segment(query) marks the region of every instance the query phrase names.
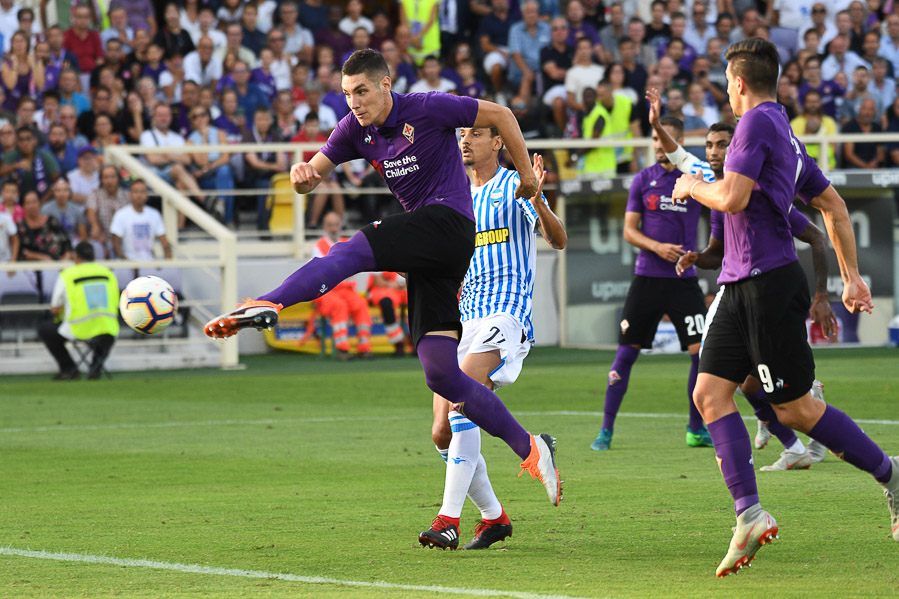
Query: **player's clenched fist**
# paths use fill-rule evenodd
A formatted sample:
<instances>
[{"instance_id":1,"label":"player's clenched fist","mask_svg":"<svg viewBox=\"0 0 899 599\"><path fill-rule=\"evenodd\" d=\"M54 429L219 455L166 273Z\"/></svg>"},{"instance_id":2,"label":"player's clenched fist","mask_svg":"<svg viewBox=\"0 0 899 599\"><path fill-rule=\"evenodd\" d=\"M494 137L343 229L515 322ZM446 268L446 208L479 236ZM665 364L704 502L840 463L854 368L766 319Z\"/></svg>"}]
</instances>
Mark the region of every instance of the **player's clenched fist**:
<instances>
[{"instance_id":1,"label":"player's clenched fist","mask_svg":"<svg viewBox=\"0 0 899 599\"><path fill-rule=\"evenodd\" d=\"M308 162L300 162L293 165L290 172L290 181L295 191L302 194L310 192L321 180L321 176Z\"/></svg>"}]
</instances>

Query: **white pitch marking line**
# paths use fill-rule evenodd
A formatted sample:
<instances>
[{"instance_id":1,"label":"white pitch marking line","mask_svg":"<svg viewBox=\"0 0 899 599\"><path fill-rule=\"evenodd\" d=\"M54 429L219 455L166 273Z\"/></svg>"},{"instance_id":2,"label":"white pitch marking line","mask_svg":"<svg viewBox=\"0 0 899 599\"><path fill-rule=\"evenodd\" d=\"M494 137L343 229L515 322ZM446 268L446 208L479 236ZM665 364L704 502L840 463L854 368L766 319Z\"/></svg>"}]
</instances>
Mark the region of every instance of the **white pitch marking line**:
<instances>
[{"instance_id":1,"label":"white pitch marking line","mask_svg":"<svg viewBox=\"0 0 899 599\"><path fill-rule=\"evenodd\" d=\"M377 422L388 420L419 420L420 416L378 416L376 417L321 417L270 419L238 419L151 423L123 423L71 425L60 425L33 427L14 427L0 428L0 434L47 432L136 429L257 425L297 424L310 423ZM551 417L555 416L578 417L602 417L604 413L597 411L525 411L513 413L515 416L530 417ZM617 417L633 418L674 419L684 418L684 414L660 413L640 413L620 412ZM859 424L890 425L899 425L898 420L870 419L852 419ZM750 421L756 420L754 416L742 416L743 420Z\"/></svg>"},{"instance_id":2,"label":"white pitch marking line","mask_svg":"<svg viewBox=\"0 0 899 599\"><path fill-rule=\"evenodd\" d=\"M0 547L0 555L13 556L48 560L165 570L186 573L274 580L315 584L325 584L360 587L405 590L421 592L464 595L488 597L493 596L509 597L517 599L590 599L565 595L551 595L523 592L486 589L446 587L433 585L409 585L378 581L357 581L250 570L225 568L188 564L174 563L151 560L122 558L70 553L57 553L42 551L24 550L7 547Z\"/></svg>"}]
</instances>

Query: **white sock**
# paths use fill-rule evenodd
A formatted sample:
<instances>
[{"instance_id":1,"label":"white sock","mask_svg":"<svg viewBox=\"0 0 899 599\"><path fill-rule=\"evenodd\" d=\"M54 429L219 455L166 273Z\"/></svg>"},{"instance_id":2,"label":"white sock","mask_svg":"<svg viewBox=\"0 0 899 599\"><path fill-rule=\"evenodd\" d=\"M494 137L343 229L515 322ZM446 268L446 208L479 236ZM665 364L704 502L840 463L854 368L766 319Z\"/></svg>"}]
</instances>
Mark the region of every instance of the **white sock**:
<instances>
[{"instance_id":1,"label":"white sock","mask_svg":"<svg viewBox=\"0 0 899 599\"><path fill-rule=\"evenodd\" d=\"M488 520L495 520L501 516L503 509L496 496L488 477L486 463L483 456L479 455L476 469L468 491L468 496L480 511L483 519Z\"/></svg>"},{"instance_id":2,"label":"white sock","mask_svg":"<svg viewBox=\"0 0 899 599\"><path fill-rule=\"evenodd\" d=\"M477 466L480 452L480 429L464 416L455 410L451 410L448 415L452 430L452 437L449 448L443 502L441 509L438 513L445 516L456 518L460 517L465 498Z\"/></svg>"},{"instance_id":3,"label":"white sock","mask_svg":"<svg viewBox=\"0 0 899 599\"><path fill-rule=\"evenodd\" d=\"M805 453L806 449L802 441L798 439L788 448L786 450L791 453L800 454Z\"/></svg>"},{"instance_id":4,"label":"white sock","mask_svg":"<svg viewBox=\"0 0 899 599\"><path fill-rule=\"evenodd\" d=\"M448 458L448 449L442 449L435 445L435 448L444 462L447 462Z\"/></svg>"}]
</instances>

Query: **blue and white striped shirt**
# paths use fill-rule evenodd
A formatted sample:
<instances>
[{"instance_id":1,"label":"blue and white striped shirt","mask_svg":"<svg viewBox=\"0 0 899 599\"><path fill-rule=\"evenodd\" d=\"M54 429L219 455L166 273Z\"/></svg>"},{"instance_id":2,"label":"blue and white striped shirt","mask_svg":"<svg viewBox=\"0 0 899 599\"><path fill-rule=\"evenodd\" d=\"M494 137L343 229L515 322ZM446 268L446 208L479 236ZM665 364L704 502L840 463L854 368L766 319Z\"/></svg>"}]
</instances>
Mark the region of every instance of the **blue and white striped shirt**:
<instances>
[{"instance_id":1,"label":"blue and white striped shirt","mask_svg":"<svg viewBox=\"0 0 899 599\"><path fill-rule=\"evenodd\" d=\"M665 153L669 160L677 169L686 174L700 175L705 182L715 182L716 177L708 162L703 161L693 154L686 151L682 146L678 145L677 149L672 153Z\"/></svg>"},{"instance_id":2,"label":"blue and white striped shirt","mask_svg":"<svg viewBox=\"0 0 899 599\"><path fill-rule=\"evenodd\" d=\"M531 318L532 300L536 263L536 229L538 215L528 199L514 198L519 181L518 172L499 167L495 175L483 187L471 187L477 234L474 253L463 283L460 304L462 321L490 316L499 313L507 313L518 319L525 328L528 339L533 340L534 336Z\"/></svg>"}]
</instances>

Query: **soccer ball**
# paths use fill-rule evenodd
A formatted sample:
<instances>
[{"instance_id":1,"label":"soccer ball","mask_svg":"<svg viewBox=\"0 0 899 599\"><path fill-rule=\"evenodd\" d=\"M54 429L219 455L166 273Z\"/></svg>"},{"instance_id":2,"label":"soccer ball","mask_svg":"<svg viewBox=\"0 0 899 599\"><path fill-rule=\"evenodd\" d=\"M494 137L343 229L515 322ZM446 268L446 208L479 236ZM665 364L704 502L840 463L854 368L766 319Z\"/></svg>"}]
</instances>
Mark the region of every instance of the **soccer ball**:
<instances>
[{"instance_id":1,"label":"soccer ball","mask_svg":"<svg viewBox=\"0 0 899 599\"><path fill-rule=\"evenodd\" d=\"M153 334L161 332L171 324L177 311L177 297L171 285L159 276L140 276L132 281L124 288L120 298L119 309L125 323L135 331L146 334Z\"/></svg>"}]
</instances>

